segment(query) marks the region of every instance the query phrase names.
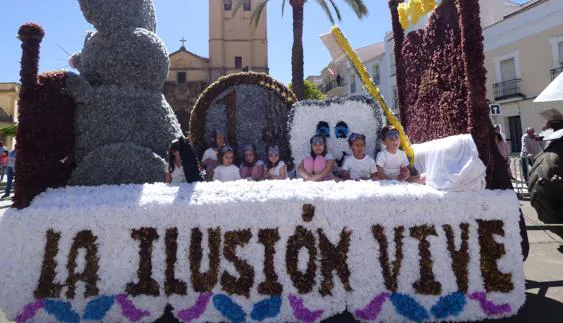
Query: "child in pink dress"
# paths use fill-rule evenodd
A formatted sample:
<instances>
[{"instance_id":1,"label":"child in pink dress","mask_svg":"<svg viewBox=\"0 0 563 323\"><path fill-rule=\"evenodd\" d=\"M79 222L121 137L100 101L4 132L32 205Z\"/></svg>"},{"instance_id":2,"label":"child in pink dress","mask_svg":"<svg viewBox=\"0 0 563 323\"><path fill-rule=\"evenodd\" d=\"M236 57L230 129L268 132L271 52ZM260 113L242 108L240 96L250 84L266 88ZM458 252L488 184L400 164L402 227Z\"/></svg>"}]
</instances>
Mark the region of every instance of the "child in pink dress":
<instances>
[{"instance_id":1,"label":"child in pink dress","mask_svg":"<svg viewBox=\"0 0 563 323\"><path fill-rule=\"evenodd\" d=\"M334 180L335 178L332 172L335 162L335 158L331 153L327 151L326 137L320 134L317 134L310 139L311 151L310 156L306 157L300 164L298 168L298 174L306 181L321 181Z\"/></svg>"},{"instance_id":2,"label":"child in pink dress","mask_svg":"<svg viewBox=\"0 0 563 323\"><path fill-rule=\"evenodd\" d=\"M258 160L258 155L255 147L252 143L247 145L243 146L243 161L240 167L240 175L242 179L258 181L262 180L264 177L264 163L260 160Z\"/></svg>"}]
</instances>

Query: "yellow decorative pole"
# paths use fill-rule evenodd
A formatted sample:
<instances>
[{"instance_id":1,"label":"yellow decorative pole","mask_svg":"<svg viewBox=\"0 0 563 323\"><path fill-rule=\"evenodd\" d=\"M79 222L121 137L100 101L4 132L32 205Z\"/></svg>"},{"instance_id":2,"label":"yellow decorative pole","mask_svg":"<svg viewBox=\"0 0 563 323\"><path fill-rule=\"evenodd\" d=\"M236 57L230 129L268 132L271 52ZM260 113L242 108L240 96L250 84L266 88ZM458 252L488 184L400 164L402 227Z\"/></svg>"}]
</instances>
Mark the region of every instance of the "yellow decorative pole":
<instances>
[{"instance_id":1,"label":"yellow decorative pole","mask_svg":"<svg viewBox=\"0 0 563 323\"><path fill-rule=\"evenodd\" d=\"M377 101L382 108L385 114L388 123L393 126L399 131L400 137L401 147L409 159L411 167L414 167L414 151L406 134L401 124L393 114L386 104L382 96L381 96L379 88L373 82L368 73L366 68L360 60L358 56L352 48L345 37L337 26L332 26L331 33L335 38L338 44L352 64L356 72L360 77L364 86L369 94Z\"/></svg>"}]
</instances>

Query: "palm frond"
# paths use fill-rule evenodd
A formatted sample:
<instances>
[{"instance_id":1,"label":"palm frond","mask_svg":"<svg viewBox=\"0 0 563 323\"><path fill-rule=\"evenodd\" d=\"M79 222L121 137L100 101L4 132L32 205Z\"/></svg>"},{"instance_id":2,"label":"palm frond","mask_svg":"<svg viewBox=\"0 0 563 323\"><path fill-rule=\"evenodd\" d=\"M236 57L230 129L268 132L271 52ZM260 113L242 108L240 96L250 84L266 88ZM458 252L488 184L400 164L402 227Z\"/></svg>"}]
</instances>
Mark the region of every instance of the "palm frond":
<instances>
[{"instance_id":1,"label":"palm frond","mask_svg":"<svg viewBox=\"0 0 563 323\"><path fill-rule=\"evenodd\" d=\"M286 0L282 0L281 12L282 16L284 15L284 11L286 2Z\"/></svg>"},{"instance_id":2,"label":"palm frond","mask_svg":"<svg viewBox=\"0 0 563 323\"><path fill-rule=\"evenodd\" d=\"M337 19L339 22L342 21L342 17L340 11L334 2L334 0L329 0L336 14L337 18Z\"/></svg>"},{"instance_id":3,"label":"palm frond","mask_svg":"<svg viewBox=\"0 0 563 323\"><path fill-rule=\"evenodd\" d=\"M252 13L250 20L250 22L254 27L258 27L257 26L260 21L262 14L262 13L266 7L269 1L270 0L263 0L257 4L256 7Z\"/></svg>"},{"instance_id":4,"label":"palm frond","mask_svg":"<svg viewBox=\"0 0 563 323\"><path fill-rule=\"evenodd\" d=\"M316 0L317 4L319 4L329 19L332 25L336 24L335 23L333 16L325 0Z\"/></svg>"},{"instance_id":5,"label":"palm frond","mask_svg":"<svg viewBox=\"0 0 563 323\"><path fill-rule=\"evenodd\" d=\"M353 10L356 14L358 18L362 18L368 14L368 10L366 6L363 1L364 0L344 0Z\"/></svg>"}]
</instances>

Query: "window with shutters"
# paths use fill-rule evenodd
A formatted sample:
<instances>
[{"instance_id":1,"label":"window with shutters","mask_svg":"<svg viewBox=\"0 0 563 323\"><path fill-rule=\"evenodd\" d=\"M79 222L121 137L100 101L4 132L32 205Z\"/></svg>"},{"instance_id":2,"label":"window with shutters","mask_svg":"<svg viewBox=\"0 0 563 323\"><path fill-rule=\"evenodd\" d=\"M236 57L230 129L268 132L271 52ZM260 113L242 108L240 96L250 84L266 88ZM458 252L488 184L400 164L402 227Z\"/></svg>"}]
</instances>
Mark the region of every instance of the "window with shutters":
<instances>
[{"instance_id":1,"label":"window with shutters","mask_svg":"<svg viewBox=\"0 0 563 323\"><path fill-rule=\"evenodd\" d=\"M515 62L514 58L510 58L500 62L501 72L501 78L503 82L506 81L513 80L517 78L516 73Z\"/></svg>"},{"instance_id":2,"label":"window with shutters","mask_svg":"<svg viewBox=\"0 0 563 323\"><path fill-rule=\"evenodd\" d=\"M356 77L355 73L351 73L350 76L350 93L355 93L356 91Z\"/></svg>"},{"instance_id":3,"label":"window with shutters","mask_svg":"<svg viewBox=\"0 0 563 323\"><path fill-rule=\"evenodd\" d=\"M380 65L378 64L374 64L372 67L372 79L374 82L374 84L379 85L380 83Z\"/></svg>"}]
</instances>

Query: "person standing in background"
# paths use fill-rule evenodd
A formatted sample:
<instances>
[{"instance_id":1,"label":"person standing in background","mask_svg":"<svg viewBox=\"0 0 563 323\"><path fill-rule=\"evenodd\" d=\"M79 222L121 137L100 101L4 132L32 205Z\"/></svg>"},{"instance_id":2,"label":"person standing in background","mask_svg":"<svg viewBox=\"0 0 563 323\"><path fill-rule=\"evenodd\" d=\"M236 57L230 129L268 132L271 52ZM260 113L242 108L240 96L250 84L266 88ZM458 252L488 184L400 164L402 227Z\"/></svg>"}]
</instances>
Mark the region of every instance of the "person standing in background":
<instances>
[{"instance_id":1,"label":"person standing in background","mask_svg":"<svg viewBox=\"0 0 563 323\"><path fill-rule=\"evenodd\" d=\"M8 155L7 172L7 185L5 190L5 194L0 198L5 198L10 196L11 189L14 177L15 172L15 168L16 150L11 150Z\"/></svg>"},{"instance_id":2,"label":"person standing in background","mask_svg":"<svg viewBox=\"0 0 563 323\"><path fill-rule=\"evenodd\" d=\"M521 140L522 142L521 155L520 153L523 176L525 181L528 182L528 166L532 166L533 162L533 158L539 154L543 149L542 143L536 136L534 128L528 127L526 130L526 134L523 135Z\"/></svg>"}]
</instances>

